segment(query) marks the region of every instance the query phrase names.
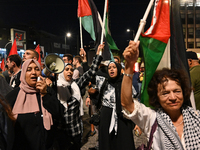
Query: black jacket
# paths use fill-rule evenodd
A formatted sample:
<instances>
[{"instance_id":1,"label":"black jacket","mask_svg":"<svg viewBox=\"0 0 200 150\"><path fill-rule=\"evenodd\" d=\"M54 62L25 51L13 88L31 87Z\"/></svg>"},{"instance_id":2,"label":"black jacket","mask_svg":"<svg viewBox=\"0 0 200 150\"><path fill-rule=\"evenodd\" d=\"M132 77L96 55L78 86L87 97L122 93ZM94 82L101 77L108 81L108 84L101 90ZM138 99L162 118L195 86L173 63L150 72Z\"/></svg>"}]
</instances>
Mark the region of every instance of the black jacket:
<instances>
[{"instance_id":1,"label":"black jacket","mask_svg":"<svg viewBox=\"0 0 200 150\"><path fill-rule=\"evenodd\" d=\"M38 103L40 110L41 111L37 113L33 113L19 114L14 127L15 131L15 136L14 145L13 149L28 150L45 150L51 147L53 143L54 135L53 125L51 128L52 129L47 131L44 127L41 109L41 100L39 92L35 95L37 96ZM64 116L64 109L63 105L61 105L59 101L55 95L52 90L48 90L48 92L43 98L42 96L43 102L43 107L50 113L51 113L53 119L58 119ZM20 89L20 87L16 88L7 95L6 98L12 109L14 105Z\"/></svg>"}]
</instances>

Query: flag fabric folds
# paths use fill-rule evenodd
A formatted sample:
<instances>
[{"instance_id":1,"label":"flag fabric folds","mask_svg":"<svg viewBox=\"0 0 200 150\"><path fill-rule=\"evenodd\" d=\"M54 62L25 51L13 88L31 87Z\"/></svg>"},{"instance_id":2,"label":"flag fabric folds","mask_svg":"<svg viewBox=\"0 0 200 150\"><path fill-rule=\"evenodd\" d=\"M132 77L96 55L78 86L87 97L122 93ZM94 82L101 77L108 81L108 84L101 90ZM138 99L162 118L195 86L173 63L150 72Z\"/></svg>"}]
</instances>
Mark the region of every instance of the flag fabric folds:
<instances>
[{"instance_id":1,"label":"flag fabric folds","mask_svg":"<svg viewBox=\"0 0 200 150\"><path fill-rule=\"evenodd\" d=\"M143 51L145 65L145 69L144 78L142 85L141 98L141 102L145 104L147 106L149 106L149 99L148 95L147 90L148 85L162 57L166 47L168 41L170 36L170 23L169 4L169 0L155 0L155 4L153 14L151 25L149 29L143 34L140 37L140 44Z\"/></svg>"},{"instance_id":2,"label":"flag fabric folds","mask_svg":"<svg viewBox=\"0 0 200 150\"><path fill-rule=\"evenodd\" d=\"M179 5L179 1L175 0L171 0L171 11L170 26L171 30L170 45L170 50L171 64L171 68L177 69L181 69L187 72L189 76L189 71L188 62L186 56L186 51L185 44L184 40L183 31L180 14Z\"/></svg>"},{"instance_id":3,"label":"flag fabric folds","mask_svg":"<svg viewBox=\"0 0 200 150\"><path fill-rule=\"evenodd\" d=\"M39 58L38 61L40 64L41 66L41 58L40 54L41 48L40 50L40 46L39 43L35 49L35 51L39 54Z\"/></svg>"},{"instance_id":4,"label":"flag fabric folds","mask_svg":"<svg viewBox=\"0 0 200 150\"><path fill-rule=\"evenodd\" d=\"M92 13L88 0L79 0L78 3L78 17L81 17L81 22L85 30L90 34L91 38L95 41L96 39L95 35L93 22Z\"/></svg>"},{"instance_id":5,"label":"flag fabric folds","mask_svg":"<svg viewBox=\"0 0 200 150\"><path fill-rule=\"evenodd\" d=\"M101 38L102 26L101 22L102 22L101 18L93 1L94 0L79 0L78 9L78 17L81 17L81 22L84 28L91 36L91 37L95 42L95 49L96 51L98 47L101 43L100 42ZM113 46L114 40L109 40L108 42L107 38L104 37L104 40L103 40L105 44L103 55L103 60L109 60L113 59L112 53L111 52L109 46L112 48L119 49ZM113 42L110 44L108 44L109 41ZM106 36L111 39L112 37Z\"/></svg>"},{"instance_id":6,"label":"flag fabric folds","mask_svg":"<svg viewBox=\"0 0 200 150\"><path fill-rule=\"evenodd\" d=\"M106 39L109 45L109 47L110 49L119 50L111 35L111 33L109 27L109 8L108 10L109 6L109 0L108 1L106 13L105 28L105 33Z\"/></svg>"}]
</instances>

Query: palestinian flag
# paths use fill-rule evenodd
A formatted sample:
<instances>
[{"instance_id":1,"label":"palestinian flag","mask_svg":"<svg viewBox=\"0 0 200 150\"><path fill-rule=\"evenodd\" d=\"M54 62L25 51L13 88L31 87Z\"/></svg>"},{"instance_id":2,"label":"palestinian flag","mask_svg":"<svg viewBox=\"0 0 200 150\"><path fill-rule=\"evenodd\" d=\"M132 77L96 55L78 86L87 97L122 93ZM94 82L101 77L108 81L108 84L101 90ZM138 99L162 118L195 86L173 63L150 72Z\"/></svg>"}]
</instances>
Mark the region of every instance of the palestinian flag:
<instances>
[{"instance_id":1,"label":"palestinian flag","mask_svg":"<svg viewBox=\"0 0 200 150\"><path fill-rule=\"evenodd\" d=\"M114 41L111 35L111 33L109 27L109 0L108 1L106 14L105 27L105 33L106 39L109 45L109 47L110 49L119 50Z\"/></svg>"},{"instance_id":2,"label":"palestinian flag","mask_svg":"<svg viewBox=\"0 0 200 150\"><path fill-rule=\"evenodd\" d=\"M140 37L140 44L142 48L144 57L145 67L144 79L142 84L141 97L141 102L145 104L147 106L149 106L147 88L150 81L162 57L169 39L170 37L170 23L169 4L169 0L155 0L155 2L152 20L150 28L143 34Z\"/></svg>"},{"instance_id":3,"label":"palestinian flag","mask_svg":"<svg viewBox=\"0 0 200 150\"><path fill-rule=\"evenodd\" d=\"M94 46L95 48L96 51L97 49L100 44L101 38L102 26L100 22L101 20L101 18L93 1L94 0L79 0L78 7L78 17L81 17L81 21L84 28L91 36L91 37L95 42ZM103 55L103 60L109 60L113 59L113 57L111 52L109 48L108 41L107 43L105 36L104 39L105 45Z\"/></svg>"},{"instance_id":4,"label":"palestinian flag","mask_svg":"<svg viewBox=\"0 0 200 150\"><path fill-rule=\"evenodd\" d=\"M81 17L81 22L85 30L90 34L92 39L95 41L96 39L94 30L94 26L93 22L92 13L88 0L79 0L78 3L78 17Z\"/></svg>"},{"instance_id":5,"label":"palestinian flag","mask_svg":"<svg viewBox=\"0 0 200 150\"><path fill-rule=\"evenodd\" d=\"M171 11L170 26L171 30L170 45L170 52L171 64L171 68L176 69L180 69L188 74L188 75L190 79L190 75L188 63L186 55L186 51L184 39L183 30L181 21L180 12L179 1L175 0L171 0ZM190 99L191 105L194 109L195 107L195 101L193 96L192 93ZM191 84L190 86L192 86Z\"/></svg>"},{"instance_id":6,"label":"palestinian flag","mask_svg":"<svg viewBox=\"0 0 200 150\"><path fill-rule=\"evenodd\" d=\"M41 67L41 58L40 54L41 48L40 50L40 45L38 44L36 48L35 49L35 50L39 55L38 61Z\"/></svg>"}]
</instances>

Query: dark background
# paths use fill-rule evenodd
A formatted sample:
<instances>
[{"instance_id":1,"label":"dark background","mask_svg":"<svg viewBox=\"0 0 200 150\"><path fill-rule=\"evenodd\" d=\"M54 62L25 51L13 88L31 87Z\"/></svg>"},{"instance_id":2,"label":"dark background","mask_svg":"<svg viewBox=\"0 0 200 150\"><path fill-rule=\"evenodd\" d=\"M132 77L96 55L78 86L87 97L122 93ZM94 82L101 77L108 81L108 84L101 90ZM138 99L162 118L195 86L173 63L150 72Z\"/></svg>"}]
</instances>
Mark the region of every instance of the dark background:
<instances>
[{"instance_id":1,"label":"dark background","mask_svg":"<svg viewBox=\"0 0 200 150\"><path fill-rule=\"evenodd\" d=\"M76 43L79 35L79 22L77 16L77 12L78 0L16 0L0 0L0 26L27 26L35 28L39 30L43 30L52 34L65 37L66 32L71 32L72 36L69 43ZM119 49L123 51L127 45L129 40L133 38L133 32L126 32L127 27L128 28L137 32L138 25L143 16L148 5L149 1L145 0L110 0L110 8L109 6L110 14L110 28L112 36L116 43ZM99 12L103 17L104 0L93 0L96 5ZM83 40L84 44L89 44L90 41L92 41L89 34L85 31L83 33ZM149 24L145 27L148 28Z\"/></svg>"}]
</instances>

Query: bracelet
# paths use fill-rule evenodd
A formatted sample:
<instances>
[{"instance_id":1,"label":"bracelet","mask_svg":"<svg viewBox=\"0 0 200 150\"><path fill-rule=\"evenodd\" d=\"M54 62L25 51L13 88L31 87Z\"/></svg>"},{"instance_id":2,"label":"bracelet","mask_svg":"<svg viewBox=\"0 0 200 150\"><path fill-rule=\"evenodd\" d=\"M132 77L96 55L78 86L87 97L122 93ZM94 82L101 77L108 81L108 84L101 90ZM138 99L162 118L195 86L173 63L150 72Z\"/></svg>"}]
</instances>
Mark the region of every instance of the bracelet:
<instances>
[{"instance_id":1,"label":"bracelet","mask_svg":"<svg viewBox=\"0 0 200 150\"><path fill-rule=\"evenodd\" d=\"M134 73L133 74L129 74L123 73L125 76L129 77L133 77Z\"/></svg>"}]
</instances>

